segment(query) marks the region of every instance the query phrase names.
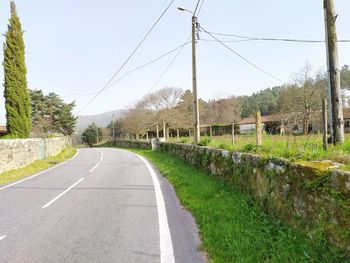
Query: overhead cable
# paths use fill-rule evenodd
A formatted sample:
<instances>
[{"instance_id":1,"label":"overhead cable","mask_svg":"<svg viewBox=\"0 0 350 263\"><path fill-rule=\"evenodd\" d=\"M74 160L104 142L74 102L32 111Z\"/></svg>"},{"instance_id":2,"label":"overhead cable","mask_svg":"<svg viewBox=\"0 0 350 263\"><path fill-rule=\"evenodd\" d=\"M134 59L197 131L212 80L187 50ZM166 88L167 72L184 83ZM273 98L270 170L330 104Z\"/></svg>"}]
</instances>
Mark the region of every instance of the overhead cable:
<instances>
[{"instance_id":1,"label":"overhead cable","mask_svg":"<svg viewBox=\"0 0 350 263\"><path fill-rule=\"evenodd\" d=\"M99 90L95 96L76 114L78 114L81 112L86 108L94 101L95 101L98 96L102 93L113 80L116 76L124 67L133 56L140 47L144 42L150 34L161 19L173 3L174 1L175 0L171 0L170 2L158 18L140 42L128 57L124 62L113 75L104 86L103 88Z\"/></svg>"},{"instance_id":2,"label":"overhead cable","mask_svg":"<svg viewBox=\"0 0 350 263\"><path fill-rule=\"evenodd\" d=\"M256 37L239 35L223 33L213 32L206 31L210 33L213 35L224 36L228 37L232 37L244 39L247 41L270 41L289 42L308 43L325 43L325 40L318 40L298 39L278 38L268 38ZM350 43L350 40L338 40L338 42L343 43ZM239 42L237 41L230 41L228 40L224 42Z\"/></svg>"},{"instance_id":3,"label":"overhead cable","mask_svg":"<svg viewBox=\"0 0 350 263\"><path fill-rule=\"evenodd\" d=\"M190 41L187 41L187 42L167 52L148 62L130 70L126 72L119 78L108 86L105 90L107 90L109 89L120 81L125 77L130 74L143 68L152 64L169 55L182 48L190 43ZM90 96L95 95L99 92L97 90L96 92L84 93L76 93L65 96L65 97L78 96Z\"/></svg>"},{"instance_id":4,"label":"overhead cable","mask_svg":"<svg viewBox=\"0 0 350 263\"><path fill-rule=\"evenodd\" d=\"M246 62L252 66L265 74L278 81L282 83L284 83L284 81L270 73L258 66L249 60L244 57L234 50L229 46L224 43L219 39L216 37L211 33L206 30L202 27L199 27L204 31L201 31L206 33L222 45L229 50Z\"/></svg>"}]
</instances>

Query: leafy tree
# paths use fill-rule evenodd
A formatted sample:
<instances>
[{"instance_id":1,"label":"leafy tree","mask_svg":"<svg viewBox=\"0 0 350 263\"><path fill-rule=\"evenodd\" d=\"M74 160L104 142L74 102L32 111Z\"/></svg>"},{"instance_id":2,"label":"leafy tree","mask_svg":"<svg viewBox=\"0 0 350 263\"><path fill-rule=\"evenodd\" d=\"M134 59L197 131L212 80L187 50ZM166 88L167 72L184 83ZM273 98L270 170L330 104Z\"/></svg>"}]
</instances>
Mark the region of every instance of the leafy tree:
<instances>
[{"instance_id":1,"label":"leafy tree","mask_svg":"<svg viewBox=\"0 0 350 263\"><path fill-rule=\"evenodd\" d=\"M285 88L278 86L276 87L270 88L260 91L249 96L242 96L238 98L242 107L241 116L243 118L254 116L254 115L259 109L262 115L268 115L276 111L278 96L279 98L280 92Z\"/></svg>"},{"instance_id":2,"label":"leafy tree","mask_svg":"<svg viewBox=\"0 0 350 263\"><path fill-rule=\"evenodd\" d=\"M32 124L34 133L41 132L46 132L46 130L49 125L48 120L44 117L47 113L47 108L46 99L42 91L40 90L29 90L30 96L31 106L32 114L31 112L32 118Z\"/></svg>"},{"instance_id":3,"label":"leafy tree","mask_svg":"<svg viewBox=\"0 0 350 263\"><path fill-rule=\"evenodd\" d=\"M31 129L31 112L29 92L28 93L26 75L27 71L25 63L25 47L23 39L23 33L20 21L16 11L15 3L11 0L11 17L9 21L8 30L6 34L5 33L6 40L4 44L4 60L3 64L5 81L4 82L4 91L7 125L7 129L10 135L17 136L23 138L25 138L29 136Z\"/></svg>"},{"instance_id":4,"label":"leafy tree","mask_svg":"<svg viewBox=\"0 0 350 263\"><path fill-rule=\"evenodd\" d=\"M122 121L120 119L116 119L115 121L114 119L114 130L115 136L116 138L120 136L123 132L122 127ZM113 121L112 121L106 126L108 127L106 127L109 132L109 136L112 137L113 135Z\"/></svg>"},{"instance_id":5,"label":"leafy tree","mask_svg":"<svg viewBox=\"0 0 350 263\"><path fill-rule=\"evenodd\" d=\"M32 120L34 129L33 130L39 133L55 133L53 132L61 133L65 135L70 135L74 132L76 123L76 116L75 118L72 112L75 106L75 102L69 103L65 103L60 97L60 96L52 92L45 96L41 90L30 90L30 94L32 111Z\"/></svg>"},{"instance_id":6,"label":"leafy tree","mask_svg":"<svg viewBox=\"0 0 350 263\"><path fill-rule=\"evenodd\" d=\"M87 127L82 134L82 140L83 142L88 144L90 147L100 141L100 138L102 138L102 132L101 128L97 127L95 123L93 123Z\"/></svg>"},{"instance_id":7,"label":"leafy tree","mask_svg":"<svg viewBox=\"0 0 350 263\"><path fill-rule=\"evenodd\" d=\"M190 90L186 90L181 96L176 108L178 111L178 115L177 120L176 118L178 128L187 128L191 127L192 128L194 124L193 121L194 116L193 107L193 102L194 98L192 93ZM200 124L205 123L207 123L207 103L201 99L198 100L199 106Z\"/></svg>"},{"instance_id":8,"label":"leafy tree","mask_svg":"<svg viewBox=\"0 0 350 263\"><path fill-rule=\"evenodd\" d=\"M57 118L55 122L54 123L54 129L59 132L60 132L65 135L69 135L73 134L75 130L76 120L72 112L74 107L75 107L75 102L71 102L73 103L63 103L60 108L56 117Z\"/></svg>"}]
</instances>

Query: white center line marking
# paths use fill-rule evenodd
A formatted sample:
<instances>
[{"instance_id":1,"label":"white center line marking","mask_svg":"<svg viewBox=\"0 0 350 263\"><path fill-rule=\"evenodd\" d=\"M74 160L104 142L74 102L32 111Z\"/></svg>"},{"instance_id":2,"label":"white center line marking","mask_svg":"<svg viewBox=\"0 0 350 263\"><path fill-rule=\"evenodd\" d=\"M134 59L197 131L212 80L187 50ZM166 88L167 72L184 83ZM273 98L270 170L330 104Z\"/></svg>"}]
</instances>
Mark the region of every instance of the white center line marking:
<instances>
[{"instance_id":1,"label":"white center line marking","mask_svg":"<svg viewBox=\"0 0 350 263\"><path fill-rule=\"evenodd\" d=\"M94 171L100 164L100 162L96 164L89 172L90 173Z\"/></svg>"},{"instance_id":2,"label":"white center line marking","mask_svg":"<svg viewBox=\"0 0 350 263\"><path fill-rule=\"evenodd\" d=\"M99 150L100 154L101 154L100 161L101 163L102 161L104 156L103 152Z\"/></svg>"},{"instance_id":3,"label":"white center line marking","mask_svg":"<svg viewBox=\"0 0 350 263\"><path fill-rule=\"evenodd\" d=\"M168 223L167 215L166 211L165 204L162 192L158 178L154 170L147 160L143 156L137 155L145 164L148 170L151 175L154 186L158 213L159 231L160 243L161 263L175 263L175 261L172 241Z\"/></svg>"},{"instance_id":4,"label":"white center line marking","mask_svg":"<svg viewBox=\"0 0 350 263\"><path fill-rule=\"evenodd\" d=\"M4 239L6 236L5 234L4 236L0 236L0 241Z\"/></svg>"},{"instance_id":5,"label":"white center line marking","mask_svg":"<svg viewBox=\"0 0 350 263\"><path fill-rule=\"evenodd\" d=\"M56 201L65 194L73 188L83 180L86 178L84 177L83 177L71 186L68 188L63 192L53 199L43 206L42 207L42 208L46 208L48 207Z\"/></svg>"}]
</instances>

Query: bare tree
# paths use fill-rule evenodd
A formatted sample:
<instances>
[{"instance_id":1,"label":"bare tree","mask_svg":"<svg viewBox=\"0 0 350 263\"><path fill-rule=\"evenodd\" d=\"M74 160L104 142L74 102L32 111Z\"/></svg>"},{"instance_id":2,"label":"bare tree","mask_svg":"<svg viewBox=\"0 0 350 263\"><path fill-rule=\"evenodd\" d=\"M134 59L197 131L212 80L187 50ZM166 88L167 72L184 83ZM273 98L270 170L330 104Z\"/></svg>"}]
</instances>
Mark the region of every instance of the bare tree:
<instances>
[{"instance_id":1,"label":"bare tree","mask_svg":"<svg viewBox=\"0 0 350 263\"><path fill-rule=\"evenodd\" d=\"M167 87L159 90L145 96L142 102L145 104L147 109L153 112L153 124L165 125L168 127L177 127L179 122L181 113L177 109L178 104L183 93L183 90L179 88Z\"/></svg>"},{"instance_id":2,"label":"bare tree","mask_svg":"<svg viewBox=\"0 0 350 263\"><path fill-rule=\"evenodd\" d=\"M241 107L239 100L234 97L229 97L231 98L213 100L209 101L207 105L206 119L208 124L209 123L224 124L229 124L233 122L237 123L240 119Z\"/></svg>"},{"instance_id":3,"label":"bare tree","mask_svg":"<svg viewBox=\"0 0 350 263\"><path fill-rule=\"evenodd\" d=\"M121 123L122 130L126 133L129 133L134 134L136 139L139 139L139 135L144 135L146 132L152 117L152 112L144 106L144 101L140 101L140 102L135 105L136 106L129 107L124 115L121 119L120 123Z\"/></svg>"},{"instance_id":4,"label":"bare tree","mask_svg":"<svg viewBox=\"0 0 350 263\"><path fill-rule=\"evenodd\" d=\"M310 121L311 113L321 109L322 98L326 96L326 90L325 83L322 72L314 73L309 63L306 63L304 67L297 73L294 79L295 83L296 84L288 86L282 90L278 100L278 105L280 112L285 113L294 113L298 115L302 119L303 127L303 132L305 135L308 134L308 129Z\"/></svg>"}]
</instances>

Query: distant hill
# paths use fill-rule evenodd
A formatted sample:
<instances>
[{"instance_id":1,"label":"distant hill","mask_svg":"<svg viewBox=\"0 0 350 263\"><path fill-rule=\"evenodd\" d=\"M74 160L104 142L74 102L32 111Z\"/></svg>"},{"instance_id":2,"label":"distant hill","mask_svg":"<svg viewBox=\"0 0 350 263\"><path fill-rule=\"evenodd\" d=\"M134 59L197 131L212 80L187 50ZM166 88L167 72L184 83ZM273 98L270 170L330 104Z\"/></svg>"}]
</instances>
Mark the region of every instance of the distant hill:
<instances>
[{"instance_id":1,"label":"distant hill","mask_svg":"<svg viewBox=\"0 0 350 263\"><path fill-rule=\"evenodd\" d=\"M91 124L94 122L98 127L106 127L112 120L113 113L115 116L115 118L119 118L124 112L124 110L115 110L97 115L86 115L78 116L77 121L77 125L76 125L78 133L79 132L81 132Z\"/></svg>"}]
</instances>

